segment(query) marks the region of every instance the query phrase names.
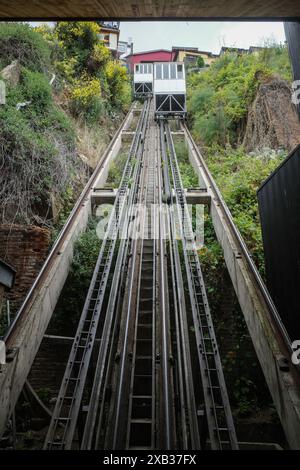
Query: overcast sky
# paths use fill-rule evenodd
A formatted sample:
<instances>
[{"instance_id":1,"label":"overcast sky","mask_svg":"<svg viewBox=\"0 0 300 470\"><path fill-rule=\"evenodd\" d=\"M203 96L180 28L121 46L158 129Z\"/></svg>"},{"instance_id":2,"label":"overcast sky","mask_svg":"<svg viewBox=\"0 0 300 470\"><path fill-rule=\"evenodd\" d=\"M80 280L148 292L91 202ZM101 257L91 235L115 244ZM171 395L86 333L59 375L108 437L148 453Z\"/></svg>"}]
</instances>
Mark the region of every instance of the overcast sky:
<instances>
[{"instance_id":1,"label":"overcast sky","mask_svg":"<svg viewBox=\"0 0 300 470\"><path fill-rule=\"evenodd\" d=\"M285 41L283 22L205 22L171 21L167 22L157 21L150 22L146 21L138 21L134 22L121 22L120 30L120 39L126 41L131 37L134 44L134 52L144 51L154 49L170 49L174 46L184 46L197 47L201 50L219 53L221 46L247 48L250 46L259 46L270 40L280 43ZM41 23L30 23L34 25Z\"/></svg>"},{"instance_id":2,"label":"overcast sky","mask_svg":"<svg viewBox=\"0 0 300 470\"><path fill-rule=\"evenodd\" d=\"M126 41L131 37L134 44L134 52L136 52L162 48L169 49L173 46L186 46L197 47L201 50L219 53L220 46L248 48L251 45L261 45L267 40L271 39L277 42L284 42L285 38L283 26L282 22L189 22L185 21L177 22L142 22L121 22L121 30L120 39Z\"/></svg>"}]
</instances>

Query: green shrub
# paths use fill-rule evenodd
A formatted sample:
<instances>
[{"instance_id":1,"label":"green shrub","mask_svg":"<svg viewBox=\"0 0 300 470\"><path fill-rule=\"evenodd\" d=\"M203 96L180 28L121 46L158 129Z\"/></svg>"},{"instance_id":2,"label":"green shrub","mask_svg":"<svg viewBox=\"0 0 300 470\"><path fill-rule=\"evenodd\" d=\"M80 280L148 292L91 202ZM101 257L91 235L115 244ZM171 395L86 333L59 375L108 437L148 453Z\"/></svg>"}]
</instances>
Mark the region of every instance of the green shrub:
<instances>
[{"instance_id":1,"label":"green shrub","mask_svg":"<svg viewBox=\"0 0 300 470\"><path fill-rule=\"evenodd\" d=\"M247 415L255 413L257 409L266 406L270 406L271 399L250 338L243 314L240 308L231 283L221 248L216 238L211 218L206 207L205 211L204 238L204 245L199 251L199 257L201 262L209 304L213 319L222 360L223 367L231 404L234 408L234 413L241 417Z\"/></svg>"},{"instance_id":2,"label":"green shrub","mask_svg":"<svg viewBox=\"0 0 300 470\"><path fill-rule=\"evenodd\" d=\"M38 72L34 72L27 69L23 69L22 74L23 95L25 100L31 102L31 107L33 107L41 113L45 113L50 105L52 104L52 96L51 87L48 80L45 75Z\"/></svg>"},{"instance_id":3,"label":"green shrub","mask_svg":"<svg viewBox=\"0 0 300 470\"><path fill-rule=\"evenodd\" d=\"M54 62L59 75L70 84L71 96L71 111L75 116L79 116L90 124L97 124L100 118L109 114L113 115L117 112L128 110L131 100L131 88L127 71L119 62L113 59L111 53L100 40L99 36L101 28L97 22L59 22L53 32L53 36L62 50L61 56ZM48 37L48 31L43 33Z\"/></svg>"},{"instance_id":4,"label":"green shrub","mask_svg":"<svg viewBox=\"0 0 300 470\"><path fill-rule=\"evenodd\" d=\"M128 74L126 68L121 65L115 61L111 61L106 64L105 71L106 79L109 87L110 95L110 100L112 105L120 109L126 109L129 105L130 101L131 93L128 81Z\"/></svg>"},{"instance_id":5,"label":"green shrub","mask_svg":"<svg viewBox=\"0 0 300 470\"><path fill-rule=\"evenodd\" d=\"M87 229L78 239L74 247L74 255L69 275L64 286L55 310L52 324L50 324L50 328L57 332L63 328L69 334L73 334L82 310L94 269L101 245L101 240L97 237L96 229L98 221L94 218L91 218L88 223Z\"/></svg>"},{"instance_id":6,"label":"green shrub","mask_svg":"<svg viewBox=\"0 0 300 470\"><path fill-rule=\"evenodd\" d=\"M15 60L19 60L20 64L33 71L45 72L50 66L50 50L48 44L41 35L28 25L19 23L2 23L0 27L0 63L1 67L5 67Z\"/></svg>"},{"instance_id":7,"label":"green shrub","mask_svg":"<svg viewBox=\"0 0 300 470\"><path fill-rule=\"evenodd\" d=\"M118 188L120 184L122 175L124 170L128 155L127 153L120 153L116 158L111 164L109 170L108 175L105 186L108 187L114 188Z\"/></svg>"},{"instance_id":8,"label":"green shrub","mask_svg":"<svg viewBox=\"0 0 300 470\"><path fill-rule=\"evenodd\" d=\"M66 187L76 187L78 179L77 172L82 164L81 160L76 159L75 148L75 136L73 127L69 119L55 104L52 97L51 88L46 77L42 73L30 70L23 67L20 84L15 87L8 87L6 105L0 108L0 165L3 170L1 174L1 192L0 196L1 212L1 222L5 223L10 222L25 224L52 225L51 209L53 198L58 202L63 195ZM30 102L24 107L16 110L16 103Z\"/></svg>"},{"instance_id":9,"label":"green shrub","mask_svg":"<svg viewBox=\"0 0 300 470\"><path fill-rule=\"evenodd\" d=\"M264 274L264 262L262 240L257 199L256 192L260 185L281 162L284 156L284 152L275 153L270 150L268 154L260 155L247 155L242 148L225 150L221 148L214 147L208 150L206 160L212 174L215 179L232 214L236 224L244 238L262 274Z\"/></svg>"},{"instance_id":10,"label":"green shrub","mask_svg":"<svg viewBox=\"0 0 300 470\"><path fill-rule=\"evenodd\" d=\"M101 94L101 84L99 79L95 78L89 78L85 73L81 79L76 81L71 91L71 107L72 113L76 116L84 117L86 121L90 123L96 123L99 119L103 112L104 108L102 99Z\"/></svg>"},{"instance_id":11,"label":"green shrub","mask_svg":"<svg viewBox=\"0 0 300 470\"><path fill-rule=\"evenodd\" d=\"M59 42L62 49L63 49L65 58L71 59L75 59L75 70L76 74L81 74L87 67L87 62L89 58L93 53L95 45L100 42L99 41L100 26L95 22L69 22L60 21L57 24L53 32L54 36Z\"/></svg>"},{"instance_id":12,"label":"green shrub","mask_svg":"<svg viewBox=\"0 0 300 470\"><path fill-rule=\"evenodd\" d=\"M197 59L197 67L202 68L206 65L205 64L203 57L199 56Z\"/></svg>"},{"instance_id":13,"label":"green shrub","mask_svg":"<svg viewBox=\"0 0 300 470\"><path fill-rule=\"evenodd\" d=\"M184 141L180 140L176 140L174 144L177 157L183 185L186 188L195 188L199 186L198 176L195 171L189 160L188 151L187 147Z\"/></svg>"}]
</instances>

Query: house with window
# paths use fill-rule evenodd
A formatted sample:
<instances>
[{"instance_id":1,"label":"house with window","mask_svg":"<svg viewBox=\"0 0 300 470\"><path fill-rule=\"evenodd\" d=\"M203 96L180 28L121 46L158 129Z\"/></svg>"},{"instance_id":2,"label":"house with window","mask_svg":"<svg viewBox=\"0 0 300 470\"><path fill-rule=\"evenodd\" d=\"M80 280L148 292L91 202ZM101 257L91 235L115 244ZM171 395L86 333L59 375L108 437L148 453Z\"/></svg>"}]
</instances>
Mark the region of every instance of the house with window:
<instances>
[{"instance_id":1,"label":"house with window","mask_svg":"<svg viewBox=\"0 0 300 470\"><path fill-rule=\"evenodd\" d=\"M233 47L227 47L223 46L220 51L220 56L221 56L227 53L234 53L239 55L246 54L248 53L248 49Z\"/></svg>"},{"instance_id":2,"label":"house with window","mask_svg":"<svg viewBox=\"0 0 300 470\"><path fill-rule=\"evenodd\" d=\"M118 47L120 31L120 22L110 21L101 21L103 22L98 22L100 26L101 30L100 31L99 38L104 44L111 52L113 57L117 58L118 56Z\"/></svg>"},{"instance_id":3,"label":"house with window","mask_svg":"<svg viewBox=\"0 0 300 470\"><path fill-rule=\"evenodd\" d=\"M202 51L195 47L172 47L173 57L173 61L184 62L186 66L190 65L195 67L197 64L198 58L201 57L203 58L205 66L210 66L212 62L214 62L218 56L218 55L212 53L207 51Z\"/></svg>"},{"instance_id":4,"label":"house with window","mask_svg":"<svg viewBox=\"0 0 300 470\"><path fill-rule=\"evenodd\" d=\"M220 56L224 55L226 53L235 53L239 55L246 54L257 54L261 51L265 49L265 47L254 46L250 46L249 49L238 48L234 47L222 47L220 52Z\"/></svg>"}]
</instances>

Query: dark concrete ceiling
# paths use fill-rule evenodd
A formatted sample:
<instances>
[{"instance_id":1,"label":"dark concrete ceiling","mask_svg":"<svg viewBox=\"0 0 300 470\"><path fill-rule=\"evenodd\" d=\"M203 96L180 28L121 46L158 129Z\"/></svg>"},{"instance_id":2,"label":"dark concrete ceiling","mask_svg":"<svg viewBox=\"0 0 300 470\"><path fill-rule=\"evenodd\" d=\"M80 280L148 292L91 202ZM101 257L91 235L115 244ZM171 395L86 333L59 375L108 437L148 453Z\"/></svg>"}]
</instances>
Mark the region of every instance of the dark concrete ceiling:
<instances>
[{"instance_id":1,"label":"dark concrete ceiling","mask_svg":"<svg viewBox=\"0 0 300 470\"><path fill-rule=\"evenodd\" d=\"M300 0L294 0L132 0L25 0L0 0L0 18L23 19L61 19L65 18L106 19L158 19L162 18L175 19L186 18L193 19L212 19L216 18L225 19L270 18L287 19L300 18Z\"/></svg>"}]
</instances>

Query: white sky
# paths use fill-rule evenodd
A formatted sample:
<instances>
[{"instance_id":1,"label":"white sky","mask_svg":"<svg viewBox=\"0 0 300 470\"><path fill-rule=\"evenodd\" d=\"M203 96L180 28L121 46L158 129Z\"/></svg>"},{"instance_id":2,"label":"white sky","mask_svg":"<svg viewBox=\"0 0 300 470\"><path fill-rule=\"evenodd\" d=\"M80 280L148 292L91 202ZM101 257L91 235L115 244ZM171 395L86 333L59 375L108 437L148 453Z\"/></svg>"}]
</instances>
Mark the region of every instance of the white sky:
<instances>
[{"instance_id":1,"label":"white sky","mask_svg":"<svg viewBox=\"0 0 300 470\"><path fill-rule=\"evenodd\" d=\"M144 51L154 49L169 49L173 46L184 46L197 47L201 50L219 53L221 46L247 48L250 46L261 45L267 40L271 39L277 42L285 42L285 36L282 22L189 22L185 21L177 22L163 22L159 21L155 22L140 22L121 22L121 30L120 39L126 41L131 37L134 44L134 52Z\"/></svg>"},{"instance_id":2,"label":"white sky","mask_svg":"<svg viewBox=\"0 0 300 470\"><path fill-rule=\"evenodd\" d=\"M170 21L166 22L160 21L138 21L134 22L121 22L120 31L120 39L126 41L131 37L134 44L134 52L145 51L155 49L170 49L174 46L184 46L197 47L201 50L219 53L221 46L247 48L250 46L262 45L266 40L274 40L279 43L285 41L285 36L282 22L212 22ZM30 23L33 25L38 23Z\"/></svg>"}]
</instances>

